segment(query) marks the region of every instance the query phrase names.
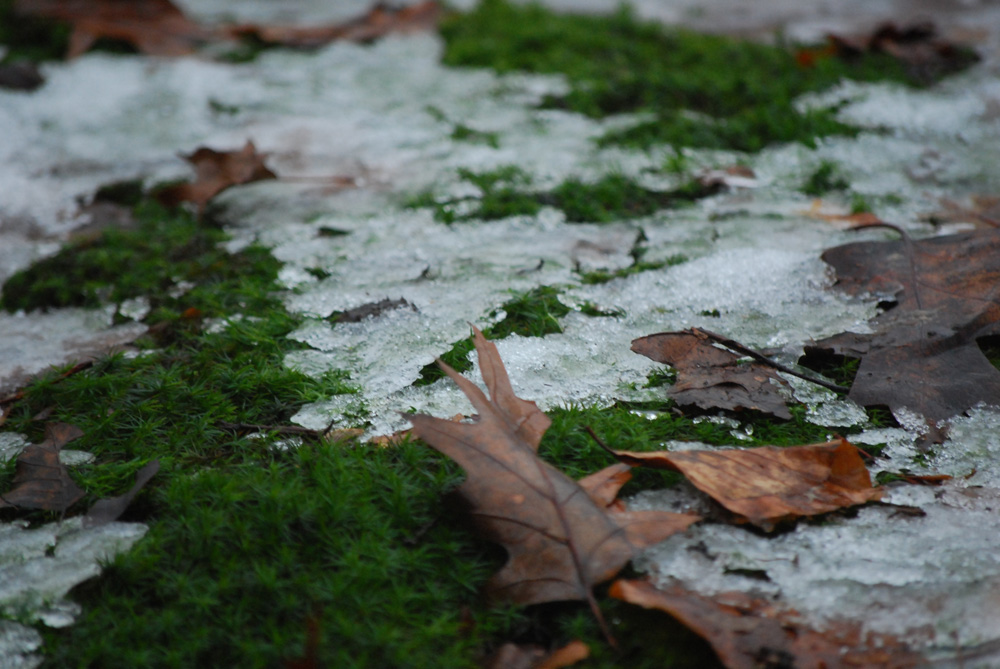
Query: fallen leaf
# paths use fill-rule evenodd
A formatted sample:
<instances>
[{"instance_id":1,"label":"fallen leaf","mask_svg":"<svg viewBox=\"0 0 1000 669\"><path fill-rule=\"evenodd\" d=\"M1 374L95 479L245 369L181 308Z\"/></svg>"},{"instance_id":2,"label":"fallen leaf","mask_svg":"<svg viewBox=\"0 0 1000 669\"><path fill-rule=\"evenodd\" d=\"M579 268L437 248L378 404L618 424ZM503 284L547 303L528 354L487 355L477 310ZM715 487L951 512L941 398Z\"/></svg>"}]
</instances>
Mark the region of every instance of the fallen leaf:
<instances>
[{"instance_id":1,"label":"fallen leaf","mask_svg":"<svg viewBox=\"0 0 1000 669\"><path fill-rule=\"evenodd\" d=\"M413 434L460 464L469 476L457 491L469 502L471 517L486 537L506 547L509 562L488 582L487 591L492 598L526 605L561 600L587 600L610 640L610 634L593 597L592 586L613 577L638 550L687 528L698 516L658 512L614 512L595 502L592 495L607 499L606 477L596 478L591 492L536 456L540 439L551 422L534 403L516 397L496 347L474 328L474 342L490 399L477 386L440 361L439 365L469 398L478 413L475 423L458 423L425 415L406 415L413 425Z\"/></svg>"},{"instance_id":2,"label":"fallen leaf","mask_svg":"<svg viewBox=\"0 0 1000 669\"><path fill-rule=\"evenodd\" d=\"M841 438L827 443L789 447L763 447L739 449L639 452L608 450L625 464L674 470L683 473L692 484L731 511L742 516L755 525L769 530L782 521L825 513L842 508L861 504L881 498L882 489L872 487L871 479L857 448Z\"/></svg>"},{"instance_id":3,"label":"fallen leaf","mask_svg":"<svg viewBox=\"0 0 1000 669\"><path fill-rule=\"evenodd\" d=\"M921 22L902 27L890 22L885 22L875 28L869 35L851 36L832 34L827 36L834 53L841 58L850 59L866 53L881 53L888 54L902 63L911 77L922 82L931 82L949 73L959 71L979 59L973 51L937 37L936 27L931 22Z\"/></svg>"},{"instance_id":4,"label":"fallen leaf","mask_svg":"<svg viewBox=\"0 0 1000 669\"><path fill-rule=\"evenodd\" d=\"M823 208L825 203L820 199L814 199L808 210L801 211L800 213L811 218L822 220L832 223L839 229L848 229L879 225L885 222L873 212L833 213Z\"/></svg>"},{"instance_id":5,"label":"fallen leaf","mask_svg":"<svg viewBox=\"0 0 1000 669\"><path fill-rule=\"evenodd\" d=\"M884 300L894 300L896 304L871 320L872 334L844 333L820 340L806 347L806 354L833 354L861 360L849 397L863 406L887 406L897 414L906 408L936 423L962 413L981 402L1000 404L1000 373L979 349L977 339L1000 334L1000 229L980 229L966 233L915 240L857 242L828 249L821 257L837 271L836 288L852 295L878 295Z\"/></svg>"},{"instance_id":6,"label":"fallen leaf","mask_svg":"<svg viewBox=\"0 0 1000 669\"><path fill-rule=\"evenodd\" d=\"M755 362L740 362L741 356L715 346L705 334L696 330L668 332L651 335L633 340L631 350L659 362L671 365L677 370L677 380L666 392L680 406L696 406L705 410L724 409L734 411L750 409L788 420L792 417L778 388L788 384L773 369Z\"/></svg>"},{"instance_id":7,"label":"fallen leaf","mask_svg":"<svg viewBox=\"0 0 1000 669\"><path fill-rule=\"evenodd\" d=\"M583 641L575 640L565 646L551 652L536 644L525 645L512 643L505 643L485 661L483 665L485 669L559 669L573 665L589 657L590 649Z\"/></svg>"},{"instance_id":8,"label":"fallen leaf","mask_svg":"<svg viewBox=\"0 0 1000 669\"><path fill-rule=\"evenodd\" d=\"M258 181L277 178L275 173L268 169L264 163L266 154L258 154L252 141L248 141L242 150L221 152L205 147L198 148L194 153L182 157L194 166L196 171L196 181L168 187L157 192L156 196L159 201L168 206L176 206L182 202L190 202L195 204L200 212L209 201L219 193L232 186Z\"/></svg>"},{"instance_id":9,"label":"fallen leaf","mask_svg":"<svg viewBox=\"0 0 1000 669\"><path fill-rule=\"evenodd\" d=\"M369 42L391 33L402 33L433 29L443 13L441 5L434 0L426 0L409 6L395 7L385 3L379 2L363 16L343 23L318 27L276 26L249 24L234 26L228 29L232 35L242 38L248 38L269 45L304 48L314 48L339 40Z\"/></svg>"},{"instance_id":10,"label":"fallen leaf","mask_svg":"<svg viewBox=\"0 0 1000 669\"><path fill-rule=\"evenodd\" d=\"M85 494L70 477L66 468L60 461L59 454L65 444L83 435L82 431L75 426L63 423L53 423L46 426L46 438L42 443L28 446L18 456L11 490L0 497L5 505L28 509L35 509L64 512Z\"/></svg>"},{"instance_id":11,"label":"fallen leaf","mask_svg":"<svg viewBox=\"0 0 1000 669\"><path fill-rule=\"evenodd\" d=\"M74 59L87 51L100 39L110 39L128 43L137 50L148 55L177 56L189 54L211 37L213 33L189 19L169 0L18 0L15 7L19 13L44 17L69 23L72 27L66 59Z\"/></svg>"},{"instance_id":12,"label":"fallen leaf","mask_svg":"<svg viewBox=\"0 0 1000 669\"><path fill-rule=\"evenodd\" d=\"M609 588L611 596L636 605L666 612L703 638L713 647L719 659L728 669L793 668L838 669L901 669L924 665L921 657L891 636L866 634L860 622L831 620L827 622L822 631L811 629L800 622L794 611L781 611L769 602L741 593L724 593L709 598L676 586L659 589L647 581L618 580Z\"/></svg>"},{"instance_id":13,"label":"fallen leaf","mask_svg":"<svg viewBox=\"0 0 1000 669\"><path fill-rule=\"evenodd\" d=\"M138 493L159 470L159 464L158 460L152 460L140 469L136 474L136 480L131 489L123 495L111 498L101 499L94 504L83 519L84 528L101 526L118 519L128 507Z\"/></svg>"},{"instance_id":14,"label":"fallen leaf","mask_svg":"<svg viewBox=\"0 0 1000 669\"><path fill-rule=\"evenodd\" d=\"M948 223L965 222L980 226L995 228L1000 228L1000 197L983 195L971 195L969 204L963 204L947 198L940 198L941 209L925 216L934 223Z\"/></svg>"}]
</instances>

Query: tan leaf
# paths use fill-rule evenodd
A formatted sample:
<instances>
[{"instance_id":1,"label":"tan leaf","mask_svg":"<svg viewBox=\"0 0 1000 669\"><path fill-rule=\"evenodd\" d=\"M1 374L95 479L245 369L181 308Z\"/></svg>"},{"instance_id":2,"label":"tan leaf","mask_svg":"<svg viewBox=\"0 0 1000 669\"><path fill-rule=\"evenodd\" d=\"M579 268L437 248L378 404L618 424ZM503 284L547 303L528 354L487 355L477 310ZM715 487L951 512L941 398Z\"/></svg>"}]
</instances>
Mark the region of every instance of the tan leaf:
<instances>
[{"instance_id":1,"label":"tan leaf","mask_svg":"<svg viewBox=\"0 0 1000 669\"><path fill-rule=\"evenodd\" d=\"M792 611L780 611L767 601L755 599L743 593L725 593L712 597L701 596L678 586L658 589L646 581L620 580L611 585L610 596L647 608L657 609L668 613L711 644L721 662L729 669L758 669L762 667L791 667L833 669L901 669L923 665L922 658L893 637L865 634L860 623L847 621L831 621L822 632L804 626Z\"/></svg>"},{"instance_id":2,"label":"tan leaf","mask_svg":"<svg viewBox=\"0 0 1000 669\"><path fill-rule=\"evenodd\" d=\"M857 448L842 438L821 444L790 447L764 447L736 450L656 452L641 453L611 450L619 459L629 465L669 469L681 472L698 488L731 511L747 518L751 523L767 529L784 520L819 514L880 499L882 492L880 488L872 488L870 477Z\"/></svg>"},{"instance_id":3,"label":"tan leaf","mask_svg":"<svg viewBox=\"0 0 1000 669\"><path fill-rule=\"evenodd\" d=\"M494 598L522 604L532 604L562 600L587 600L607 633L590 587L614 576L639 549L687 528L698 516L657 512L617 513L597 504L585 488L536 456L537 444L549 421L534 403L515 397L496 349L475 329L475 343L486 382L494 394L491 400L473 383L439 361L440 366L468 397L478 413L475 423L457 423L424 415L406 415L413 424L413 434L460 464L469 475L458 491L468 500L473 520L486 537L504 546L509 554L508 563L488 582L487 591Z\"/></svg>"}]
</instances>

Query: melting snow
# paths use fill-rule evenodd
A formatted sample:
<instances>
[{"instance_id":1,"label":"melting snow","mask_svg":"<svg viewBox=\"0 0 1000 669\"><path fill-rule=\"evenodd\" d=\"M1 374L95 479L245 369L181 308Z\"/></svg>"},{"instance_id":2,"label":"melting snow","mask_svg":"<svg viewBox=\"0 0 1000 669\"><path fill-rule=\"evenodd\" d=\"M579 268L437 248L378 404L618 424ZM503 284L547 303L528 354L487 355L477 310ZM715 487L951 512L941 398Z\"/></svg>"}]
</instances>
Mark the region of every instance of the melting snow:
<instances>
[{"instance_id":1,"label":"melting snow","mask_svg":"<svg viewBox=\"0 0 1000 669\"><path fill-rule=\"evenodd\" d=\"M441 225L426 211L404 210L402 200L426 187L451 196L469 188L454 175L457 167L482 170L516 162L544 189L571 175L592 179L613 168L667 188L671 178L644 173L663 164L664 153L596 149L591 139L628 118L599 121L531 107L547 93L565 89L560 77L497 76L485 71L443 69L437 63L441 45L432 35L385 39L372 46L337 44L312 54L274 51L247 65L95 55L46 67L47 85L31 95L0 90L0 232L0 279L55 250L68 231L85 222L76 202L109 181L140 177L151 183L190 173L176 154L204 145L226 150L252 139L278 173L311 181L259 183L224 194L234 249L258 239L283 260L288 309L308 319L293 336L311 347L288 357L287 363L317 376L332 368L347 371L359 392L306 407L296 420L320 428L334 418L383 434L406 425L396 412L410 408L445 416L470 409L452 383L412 386L422 367L468 333L468 322L486 326L513 291L551 284L565 287L567 304L589 303L621 315L594 319L575 311L563 320L564 333L540 338L510 337L498 343L517 392L547 408L577 402L603 404L656 392L638 389L655 364L628 351L631 339L658 331L704 326L793 362L804 342L845 330L863 331L874 304L835 295L819 252L854 238L881 238L883 232L846 233L807 214L811 202L796 190L822 160L835 161L857 192L870 196L884 218L925 233L920 214L937 208L939 197L998 191L994 165L1000 128L987 111L1000 94L994 71L982 67L929 91L845 83L822 99L843 101L843 117L876 130L853 138L823 139L815 151L798 146L777 147L752 156L687 151L692 164L713 167L741 158L753 167L760 187L711 197L690 208L608 226L569 225L558 211L488 223ZM863 508L856 518L837 519L770 538L706 523L649 551L643 565L705 591L755 587L823 620L831 610L938 647L999 639L1000 571L996 528L999 414L983 407L952 421L951 439L935 455L919 454L907 429L867 430L856 441L887 444L887 469L919 468L919 462L963 478L941 489L894 487L889 501L921 507L925 517L899 516L892 507ZM73 584L98 572L97 560L138 540L145 527L117 524L86 531L70 522L29 530L15 524L0 528L11 556L0 589L0 607L26 606L48 624L65 624L73 617L62 598ZM111 313L68 310L41 315L0 315L0 380L36 372L94 336L102 346L134 336L142 326L109 328ZM810 419L832 427L857 427L864 418L856 406L794 381L796 395L810 404ZM641 232L647 261L686 256L686 262L592 286L581 286L575 268L616 270L626 266ZM327 315L388 297L413 304L358 323L330 325ZM33 629L0 623L0 655L23 656L41 643ZM452 121L499 134L499 148L451 141ZM695 493L684 488L639 496L637 506L691 504ZM278 5L253 3L245 20L292 19ZM222 20L230 5L212 1L192 10ZM345 18L326 3L310 4L319 21ZM684 2L663 10L643 1L641 12L684 16ZM16 436L1 435L0 451L8 457L24 444ZM765 571L770 581L747 580L732 569ZM147 306L138 300L123 311L138 316ZM321 236L321 229L342 230L346 236ZM320 281L308 269L329 274Z\"/></svg>"}]
</instances>

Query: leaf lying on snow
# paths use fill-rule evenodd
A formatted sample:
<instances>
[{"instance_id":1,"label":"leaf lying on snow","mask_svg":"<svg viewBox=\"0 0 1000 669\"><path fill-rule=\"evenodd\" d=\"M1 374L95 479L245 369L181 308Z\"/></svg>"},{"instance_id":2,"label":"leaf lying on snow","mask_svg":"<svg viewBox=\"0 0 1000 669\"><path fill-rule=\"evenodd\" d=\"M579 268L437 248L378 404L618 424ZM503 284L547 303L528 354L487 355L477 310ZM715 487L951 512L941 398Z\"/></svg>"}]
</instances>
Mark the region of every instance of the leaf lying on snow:
<instances>
[{"instance_id":1,"label":"leaf lying on snow","mask_svg":"<svg viewBox=\"0 0 1000 669\"><path fill-rule=\"evenodd\" d=\"M829 669L900 669L924 665L920 658L895 638L864 633L861 623L845 621L829 621L821 632L804 626L794 612L777 610L772 603L741 593L724 593L711 597L702 596L678 586L658 589L647 581L619 580L612 585L610 592L612 596L643 607L665 611L710 643L721 661L729 669L756 669L764 667L811 667Z\"/></svg>"},{"instance_id":2,"label":"leaf lying on snow","mask_svg":"<svg viewBox=\"0 0 1000 669\"><path fill-rule=\"evenodd\" d=\"M66 58L71 59L86 53L99 39L110 39L126 42L144 54L164 56L178 56L192 53L196 47L209 38L211 33L186 17L170 0L17 0L16 9L23 14L36 15L67 22L73 26Z\"/></svg>"},{"instance_id":3,"label":"leaf lying on snow","mask_svg":"<svg viewBox=\"0 0 1000 669\"><path fill-rule=\"evenodd\" d=\"M258 153L252 141L248 141L243 149L238 151L218 151L205 147L198 148L194 153L182 157L194 166L196 171L196 181L168 187L157 192L156 197L166 206L175 206L183 202L193 202L200 212L210 199L229 187L252 182L276 178L276 174L264 165L265 154Z\"/></svg>"},{"instance_id":4,"label":"leaf lying on snow","mask_svg":"<svg viewBox=\"0 0 1000 669\"><path fill-rule=\"evenodd\" d=\"M815 515L879 499L882 494L881 489L872 488L870 476L855 446L841 438L827 443L790 447L760 447L742 450L631 452L607 449L625 464L680 471L695 486L731 511L747 518L751 523L769 530L780 521Z\"/></svg>"},{"instance_id":5,"label":"leaf lying on snow","mask_svg":"<svg viewBox=\"0 0 1000 669\"><path fill-rule=\"evenodd\" d=\"M496 348L475 328L475 345L490 399L477 386L440 361L439 365L467 396L479 414L475 423L458 423L425 415L406 415L413 425L413 434L460 464L469 476L458 491L470 504L471 515L483 534L507 548L510 560L486 585L491 597L525 605L562 600L587 600L607 635L608 631L590 588L613 577L638 550L687 528L698 516L660 512L620 512L609 508L608 503L623 483L620 466L613 468L608 476L593 475L584 487L537 457L538 444L552 421L531 402L516 397ZM608 479L618 480L617 488Z\"/></svg>"},{"instance_id":6,"label":"leaf lying on snow","mask_svg":"<svg viewBox=\"0 0 1000 669\"><path fill-rule=\"evenodd\" d=\"M64 423L51 423L46 426L46 438L42 443L28 446L18 455L12 489L0 497L0 508L9 507L64 512L86 494L71 478L66 467L60 460L60 453L65 444L82 436L83 432L76 426ZM137 472L135 485L125 494L117 497L98 500L87 513L83 520L84 527L96 527L113 521L122 515L139 491L159 469L159 462L153 459Z\"/></svg>"},{"instance_id":7,"label":"leaf lying on snow","mask_svg":"<svg viewBox=\"0 0 1000 669\"><path fill-rule=\"evenodd\" d=\"M841 333L806 346L806 353L827 353L862 359L848 397L864 406L887 405L896 413L904 407L936 422L961 413L981 402L1000 404L1000 373L977 346L977 339L1000 335L1000 229L982 229L967 233L914 240L897 228L904 236L902 240L852 243L829 249L821 257L837 271L837 288L852 295L873 294L893 298L897 304L870 321L873 334Z\"/></svg>"},{"instance_id":8,"label":"leaf lying on snow","mask_svg":"<svg viewBox=\"0 0 1000 669\"><path fill-rule=\"evenodd\" d=\"M792 417L778 388L788 384L773 369L755 362L740 363L741 356L715 346L706 333L696 330L655 334L633 340L631 350L654 360L674 366L678 374L677 382L667 390L667 395L681 406L694 405L704 410L723 409L734 411L752 409L787 420Z\"/></svg>"},{"instance_id":9,"label":"leaf lying on snow","mask_svg":"<svg viewBox=\"0 0 1000 669\"><path fill-rule=\"evenodd\" d=\"M46 426L46 438L42 443L26 446L17 459L13 488L0 498L4 506L14 506L25 509L37 509L63 512L86 494L70 477L66 468L60 460L59 454L65 444L84 435L78 427L64 423L54 423Z\"/></svg>"}]
</instances>

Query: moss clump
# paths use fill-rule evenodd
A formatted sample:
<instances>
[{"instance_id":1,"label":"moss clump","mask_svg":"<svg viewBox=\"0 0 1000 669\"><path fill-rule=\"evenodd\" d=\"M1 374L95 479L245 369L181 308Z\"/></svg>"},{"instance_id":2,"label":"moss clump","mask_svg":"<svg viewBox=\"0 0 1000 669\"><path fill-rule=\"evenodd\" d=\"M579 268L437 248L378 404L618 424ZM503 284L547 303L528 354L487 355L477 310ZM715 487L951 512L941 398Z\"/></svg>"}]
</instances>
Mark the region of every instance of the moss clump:
<instances>
[{"instance_id":1,"label":"moss clump","mask_svg":"<svg viewBox=\"0 0 1000 669\"><path fill-rule=\"evenodd\" d=\"M92 308L137 297L149 297L159 319L172 317L189 309L197 309L202 315L213 316L244 310L253 311L267 296L260 293L256 284L246 284L245 276L272 276L280 265L262 246L251 246L237 254L230 254L218 246L227 236L219 229L200 222L184 212L170 213L154 202L144 201L135 208L136 226L129 229L106 229L97 236L69 245L53 256L42 260L10 277L3 287L0 305L8 311L45 309L71 306ZM194 289L184 292L177 288L192 284Z\"/></svg>"},{"instance_id":2,"label":"moss clump","mask_svg":"<svg viewBox=\"0 0 1000 669\"><path fill-rule=\"evenodd\" d=\"M532 181L530 176L517 166L510 165L483 172L475 172L463 168L458 170L459 178L478 187L482 193L479 197L437 198L430 192L421 194L407 203L411 207L432 207L436 220L446 223L469 220L495 220L517 215L534 215L545 205L561 209L570 223L587 222L605 223L647 216L661 209L677 206L711 194L716 189L691 181L671 191L657 191L645 188L634 179L620 173L611 173L590 184L572 176L550 191L535 191L530 188Z\"/></svg>"},{"instance_id":3,"label":"moss clump","mask_svg":"<svg viewBox=\"0 0 1000 669\"><path fill-rule=\"evenodd\" d=\"M646 112L655 115L655 120L606 135L602 142L638 146L662 143L687 146L754 151L773 143L796 141L812 145L817 136L854 133L854 129L835 120L833 109L797 111L792 102L802 94L828 88L842 79L910 81L903 66L888 56L870 53L848 62L833 58L816 59L808 68L799 63L790 49L666 28L655 23L639 21L625 8L610 16L563 15L534 4L521 5L503 0L484 0L471 12L451 15L440 27L447 46L442 61L451 66L489 67L501 72L518 71L565 74L571 92L544 104L598 117L627 112Z\"/></svg>"},{"instance_id":4,"label":"moss clump","mask_svg":"<svg viewBox=\"0 0 1000 669\"><path fill-rule=\"evenodd\" d=\"M843 191L850 187L849 182L840 174L836 163L824 160L807 178L802 187L802 192L808 195L819 197L833 191Z\"/></svg>"},{"instance_id":5,"label":"moss clump","mask_svg":"<svg viewBox=\"0 0 1000 669\"><path fill-rule=\"evenodd\" d=\"M538 337L563 332L558 320L568 314L571 309L558 300L559 289L549 286L542 286L516 296L490 315L492 316L501 311L505 312L505 317L499 322L485 329L483 334L489 339L500 339L513 334ZM440 356L444 362L459 371L467 371L473 367L467 356L474 350L473 340L471 336L456 343L451 349ZM433 362L421 370L420 376L414 385L419 386L428 385L445 376L444 372Z\"/></svg>"}]
</instances>

